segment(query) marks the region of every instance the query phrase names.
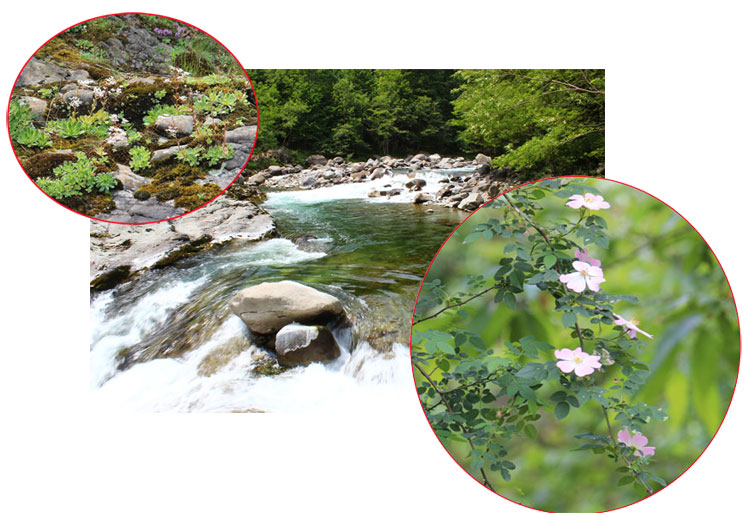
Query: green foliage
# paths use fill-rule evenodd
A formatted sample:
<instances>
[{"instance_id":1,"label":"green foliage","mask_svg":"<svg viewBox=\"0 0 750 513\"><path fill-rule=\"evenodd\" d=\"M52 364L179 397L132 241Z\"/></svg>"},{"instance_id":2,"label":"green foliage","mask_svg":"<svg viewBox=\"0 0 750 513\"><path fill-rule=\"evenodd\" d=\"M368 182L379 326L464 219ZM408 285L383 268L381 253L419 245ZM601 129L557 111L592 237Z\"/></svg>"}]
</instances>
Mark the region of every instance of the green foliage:
<instances>
[{"instance_id":1,"label":"green foliage","mask_svg":"<svg viewBox=\"0 0 750 513\"><path fill-rule=\"evenodd\" d=\"M61 138L76 138L86 134L86 126L80 120L73 118L68 118L60 120L56 120L49 123L47 129L51 131L55 131Z\"/></svg>"},{"instance_id":2,"label":"green foliage","mask_svg":"<svg viewBox=\"0 0 750 513\"><path fill-rule=\"evenodd\" d=\"M30 107L14 98L11 100L8 114L9 124L9 130L12 141L22 146L44 148L52 145L52 142L46 133L34 127L31 122L33 116Z\"/></svg>"},{"instance_id":3,"label":"green foliage","mask_svg":"<svg viewBox=\"0 0 750 513\"><path fill-rule=\"evenodd\" d=\"M606 182L559 179L529 185L507 194L475 213L456 233L440 252L427 275L418 299L412 342L412 355L418 390L430 423L451 454L478 479L512 499L548 511L595 511L630 504L680 475L704 449L720 423L734 388L739 352L736 313L724 275L704 242L682 219L658 201L623 186ZM576 250L585 246L601 262L607 280L598 292L575 293L560 283L560 275L571 273ZM561 372L552 349L577 347L600 357L601 369L583 377ZM564 204L571 195L595 191L590 185L597 184L613 208L602 211L574 210ZM643 433L656 448L656 456L640 457L633 448L617 442L617 432L623 429ZM635 340L614 323L614 312L642 316L644 329L656 335L653 341L640 334ZM497 459L516 462L518 471L497 464ZM584 498L570 490L591 489Z\"/></svg>"},{"instance_id":4,"label":"green foliage","mask_svg":"<svg viewBox=\"0 0 750 513\"><path fill-rule=\"evenodd\" d=\"M89 193L95 190L99 192L106 193L115 187L117 183L114 177L108 173L96 173L95 163L82 152L78 152L75 156L79 159L75 162L69 161L65 162L53 170L56 179L41 178L36 181L37 185L46 193L57 200L79 195L85 192Z\"/></svg>"},{"instance_id":5,"label":"green foliage","mask_svg":"<svg viewBox=\"0 0 750 513\"><path fill-rule=\"evenodd\" d=\"M131 158L129 164L132 169L136 172L140 170L149 168L151 165L151 152L147 149L141 146L137 146L129 149L129 154Z\"/></svg>"},{"instance_id":6,"label":"green foliage","mask_svg":"<svg viewBox=\"0 0 750 513\"><path fill-rule=\"evenodd\" d=\"M210 166L215 166L219 161L231 159L234 156L235 150L230 144L225 146L213 146L208 148L203 155L203 160Z\"/></svg>"},{"instance_id":7,"label":"green foliage","mask_svg":"<svg viewBox=\"0 0 750 513\"><path fill-rule=\"evenodd\" d=\"M183 105L167 105L157 104L147 112L147 115L143 119L143 123L146 125L150 125L156 122L159 116L172 116L184 114L189 110Z\"/></svg>"},{"instance_id":8,"label":"green foliage","mask_svg":"<svg viewBox=\"0 0 750 513\"><path fill-rule=\"evenodd\" d=\"M175 155L178 161L187 163L189 165L194 167L199 165L203 150L203 147L194 147L192 148L184 148L177 151Z\"/></svg>"},{"instance_id":9,"label":"green foliage","mask_svg":"<svg viewBox=\"0 0 750 513\"><path fill-rule=\"evenodd\" d=\"M90 41L86 39L80 39L75 42L75 45L79 48L83 50L90 51L93 47L93 43Z\"/></svg>"},{"instance_id":10,"label":"green foliage","mask_svg":"<svg viewBox=\"0 0 750 513\"><path fill-rule=\"evenodd\" d=\"M457 88L458 96L454 101L457 126L461 128L460 139L467 145L479 148L496 157L494 164L532 173L553 169L557 174L572 173L593 173L604 161L604 70L463 70L456 73L461 85Z\"/></svg>"},{"instance_id":11,"label":"green foliage","mask_svg":"<svg viewBox=\"0 0 750 513\"><path fill-rule=\"evenodd\" d=\"M155 92L154 95L156 99L161 100L166 96L166 90L164 89L162 89Z\"/></svg>"}]
</instances>

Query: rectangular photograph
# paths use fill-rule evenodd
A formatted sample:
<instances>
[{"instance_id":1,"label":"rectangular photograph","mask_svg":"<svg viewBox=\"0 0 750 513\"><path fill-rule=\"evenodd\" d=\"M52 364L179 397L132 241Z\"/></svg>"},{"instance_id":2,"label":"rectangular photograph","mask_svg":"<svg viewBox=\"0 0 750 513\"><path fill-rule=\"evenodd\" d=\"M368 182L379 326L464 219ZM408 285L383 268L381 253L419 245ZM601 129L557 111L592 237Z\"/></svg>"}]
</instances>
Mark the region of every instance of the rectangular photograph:
<instances>
[{"instance_id":1,"label":"rectangular photograph","mask_svg":"<svg viewBox=\"0 0 750 513\"><path fill-rule=\"evenodd\" d=\"M375 412L415 400L409 345L413 309L421 281L441 244L470 213L509 189L541 178L564 175L605 176L605 70L494 70L306 69L302 70L247 70L257 105L257 119L240 118L210 131L214 143L237 155L247 151L247 143L226 138L239 126L257 126L257 137L245 169L225 192L203 207L174 219L143 225L90 221L90 380L95 409L106 411L171 412L293 412L367 409ZM197 148L202 127L213 122L204 114L194 118L194 134L185 134L185 148ZM188 102L219 96L226 86L220 80L202 86ZM226 160L205 171L206 177L223 174ZM169 189L181 187L178 176L159 200L169 204ZM228 105L224 118L235 120ZM208 178L193 178L198 186Z\"/></svg>"}]
</instances>

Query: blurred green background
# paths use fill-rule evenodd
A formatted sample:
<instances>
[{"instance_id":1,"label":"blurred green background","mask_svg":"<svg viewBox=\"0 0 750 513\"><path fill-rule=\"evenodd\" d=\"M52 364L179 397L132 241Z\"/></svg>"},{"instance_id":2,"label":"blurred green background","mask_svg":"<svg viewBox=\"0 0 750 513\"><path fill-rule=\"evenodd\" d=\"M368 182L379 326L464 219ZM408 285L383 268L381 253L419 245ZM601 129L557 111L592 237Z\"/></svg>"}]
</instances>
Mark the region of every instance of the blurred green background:
<instances>
[{"instance_id":1,"label":"blurred green background","mask_svg":"<svg viewBox=\"0 0 750 513\"><path fill-rule=\"evenodd\" d=\"M720 267L706 243L692 227L665 204L636 189L610 181L590 179L585 182L599 190L612 208L595 212L609 223L610 249L589 246L589 255L601 260L606 280L602 287L608 293L637 295L641 302L615 304L617 313L640 320L640 327L655 336L639 355L651 368L647 382L631 403L639 401L664 408L669 418L664 422L652 421L642 429L657 453L647 469L669 483L687 469L708 445L724 417L735 386L740 350L737 315L729 286ZM572 452L583 443L572 436L585 431L607 434L600 406L590 401L559 422L547 410L536 424L539 434L537 439L515 437L510 443L508 457L518 465L509 483L492 474L491 485L503 496L534 508L558 512L586 512L606 510L630 504L646 495L630 486L617 486L616 464L604 456L585 451ZM493 294L485 295L464 307L470 315L459 316L453 310L418 325L416 330L461 328L476 332L501 355L504 342L531 335L556 347L574 347L550 296L528 285L515 310L493 302ZM467 289L466 275L482 275L491 280L508 239L481 240L465 246L462 242L475 226L501 214L491 203L470 217L447 242L430 269L425 282L440 278L451 294ZM535 219L545 225L562 216L575 222L578 212L564 206L566 200L549 195L538 202L545 207ZM468 444L444 440L446 448L467 469ZM600 372L598 385L611 386L611 378Z\"/></svg>"}]
</instances>

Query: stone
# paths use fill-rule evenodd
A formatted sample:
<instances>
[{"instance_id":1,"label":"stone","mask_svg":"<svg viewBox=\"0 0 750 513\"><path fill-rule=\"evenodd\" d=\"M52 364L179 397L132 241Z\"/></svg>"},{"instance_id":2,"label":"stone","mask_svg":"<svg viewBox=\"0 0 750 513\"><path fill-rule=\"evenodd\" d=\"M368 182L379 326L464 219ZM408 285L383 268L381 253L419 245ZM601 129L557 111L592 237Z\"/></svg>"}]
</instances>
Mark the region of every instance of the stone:
<instances>
[{"instance_id":1,"label":"stone","mask_svg":"<svg viewBox=\"0 0 750 513\"><path fill-rule=\"evenodd\" d=\"M318 166L322 166L326 165L327 161L326 157L322 155L317 154L311 155L305 160L306 166L310 167L318 165Z\"/></svg>"},{"instance_id":2,"label":"stone","mask_svg":"<svg viewBox=\"0 0 750 513\"><path fill-rule=\"evenodd\" d=\"M151 162L159 162L168 158L175 154L179 151L180 147L178 146L174 146L163 149L155 150L152 155Z\"/></svg>"},{"instance_id":3,"label":"stone","mask_svg":"<svg viewBox=\"0 0 750 513\"><path fill-rule=\"evenodd\" d=\"M44 124L44 115L47 109L47 102L42 99L30 96L22 96L18 99L27 105L31 109L32 121L39 126Z\"/></svg>"},{"instance_id":4,"label":"stone","mask_svg":"<svg viewBox=\"0 0 750 513\"><path fill-rule=\"evenodd\" d=\"M313 176L309 176L305 178L300 182L300 187L307 188L312 188L317 185L318 185L317 179Z\"/></svg>"},{"instance_id":5,"label":"stone","mask_svg":"<svg viewBox=\"0 0 750 513\"><path fill-rule=\"evenodd\" d=\"M251 148L255 140L258 127L251 125L236 128L225 133L225 141L228 143L234 143L247 146Z\"/></svg>"},{"instance_id":6,"label":"stone","mask_svg":"<svg viewBox=\"0 0 750 513\"><path fill-rule=\"evenodd\" d=\"M18 78L16 85L17 87L26 86L34 86L42 84L58 82L65 80L68 74L65 69L55 64L45 62L33 56L22 71Z\"/></svg>"},{"instance_id":7,"label":"stone","mask_svg":"<svg viewBox=\"0 0 750 513\"><path fill-rule=\"evenodd\" d=\"M338 156L332 159L332 164L339 165L343 164L344 162L344 161L343 157Z\"/></svg>"},{"instance_id":8,"label":"stone","mask_svg":"<svg viewBox=\"0 0 750 513\"><path fill-rule=\"evenodd\" d=\"M479 207L482 203L482 198L478 192L471 192L458 204L458 208L462 210L472 211Z\"/></svg>"},{"instance_id":9,"label":"stone","mask_svg":"<svg viewBox=\"0 0 750 513\"><path fill-rule=\"evenodd\" d=\"M306 326L294 324L290 324L283 327L276 335L274 347L278 357L279 364L288 367L306 365L317 362L323 363L332 361L340 356L341 352L330 330L324 326Z\"/></svg>"},{"instance_id":10,"label":"stone","mask_svg":"<svg viewBox=\"0 0 750 513\"><path fill-rule=\"evenodd\" d=\"M350 171L353 173L357 173L361 172L365 169L365 165L363 163L359 162L358 163L354 163L351 167Z\"/></svg>"},{"instance_id":11,"label":"stone","mask_svg":"<svg viewBox=\"0 0 750 513\"><path fill-rule=\"evenodd\" d=\"M426 184L426 181L423 179L413 179L406 183L405 185L408 189L412 189L418 191L422 189Z\"/></svg>"},{"instance_id":12,"label":"stone","mask_svg":"<svg viewBox=\"0 0 750 513\"><path fill-rule=\"evenodd\" d=\"M438 154L436 153L429 156L429 161L432 163L436 163L440 161L441 160L441 156Z\"/></svg>"},{"instance_id":13,"label":"stone","mask_svg":"<svg viewBox=\"0 0 750 513\"><path fill-rule=\"evenodd\" d=\"M443 169L448 169L454 166L454 162L451 158L446 157L441 159L438 163L437 167Z\"/></svg>"},{"instance_id":14,"label":"stone","mask_svg":"<svg viewBox=\"0 0 750 513\"><path fill-rule=\"evenodd\" d=\"M122 183L124 188L133 191L139 188L140 186L149 184L152 180L134 173L130 167L117 163L117 169L111 174Z\"/></svg>"},{"instance_id":15,"label":"stone","mask_svg":"<svg viewBox=\"0 0 750 513\"><path fill-rule=\"evenodd\" d=\"M352 172L351 177L353 181L363 181L367 176L367 172L365 171L361 171L359 172L353 173Z\"/></svg>"},{"instance_id":16,"label":"stone","mask_svg":"<svg viewBox=\"0 0 750 513\"><path fill-rule=\"evenodd\" d=\"M278 282L266 282L241 290L231 300L229 306L233 313L241 318L251 332L260 335L268 335L276 333L285 326L292 323L311 324L324 324L342 315L344 311L340 301L333 296L297 282L287 280Z\"/></svg>"},{"instance_id":17,"label":"stone","mask_svg":"<svg viewBox=\"0 0 750 513\"><path fill-rule=\"evenodd\" d=\"M434 197L430 194L419 192L413 198L411 203L418 204L434 201Z\"/></svg>"},{"instance_id":18,"label":"stone","mask_svg":"<svg viewBox=\"0 0 750 513\"><path fill-rule=\"evenodd\" d=\"M416 172L420 170L422 166L420 161L410 164L409 169L410 172Z\"/></svg>"},{"instance_id":19,"label":"stone","mask_svg":"<svg viewBox=\"0 0 750 513\"><path fill-rule=\"evenodd\" d=\"M376 179L381 178L386 175L386 171L383 167L378 167L372 171L369 177L371 181L372 180Z\"/></svg>"},{"instance_id":20,"label":"stone","mask_svg":"<svg viewBox=\"0 0 750 513\"><path fill-rule=\"evenodd\" d=\"M429 157L426 155L422 153L418 153L420 154L415 155L412 160L425 161L429 160Z\"/></svg>"},{"instance_id":21,"label":"stone","mask_svg":"<svg viewBox=\"0 0 750 513\"><path fill-rule=\"evenodd\" d=\"M175 115L173 116L163 115L158 117L153 126L164 133L171 133L167 130L171 128L176 129L176 136L185 136L192 133L194 125L192 116L188 115Z\"/></svg>"},{"instance_id":22,"label":"stone","mask_svg":"<svg viewBox=\"0 0 750 513\"><path fill-rule=\"evenodd\" d=\"M492 168L489 164L485 163L481 163L475 168L475 172L482 176L486 175L490 173Z\"/></svg>"},{"instance_id":23,"label":"stone","mask_svg":"<svg viewBox=\"0 0 750 513\"><path fill-rule=\"evenodd\" d=\"M283 168L280 166L276 165L272 165L267 168L266 171L270 176L278 176L284 174L283 172Z\"/></svg>"},{"instance_id":24,"label":"stone","mask_svg":"<svg viewBox=\"0 0 750 513\"><path fill-rule=\"evenodd\" d=\"M76 108L78 112L90 108L93 102L94 96L93 91L85 88L78 87L73 90L69 90L69 91L63 94L63 100L70 105L70 101L74 101L73 98L76 97L80 100L80 105Z\"/></svg>"},{"instance_id":25,"label":"stone","mask_svg":"<svg viewBox=\"0 0 750 513\"><path fill-rule=\"evenodd\" d=\"M246 180L247 183L253 185L260 185L264 183L266 179L265 175L262 173L256 173L256 174L250 177Z\"/></svg>"},{"instance_id":26,"label":"stone","mask_svg":"<svg viewBox=\"0 0 750 513\"><path fill-rule=\"evenodd\" d=\"M485 164L491 165L491 158L481 153L478 153L475 158L475 161L478 165Z\"/></svg>"}]
</instances>

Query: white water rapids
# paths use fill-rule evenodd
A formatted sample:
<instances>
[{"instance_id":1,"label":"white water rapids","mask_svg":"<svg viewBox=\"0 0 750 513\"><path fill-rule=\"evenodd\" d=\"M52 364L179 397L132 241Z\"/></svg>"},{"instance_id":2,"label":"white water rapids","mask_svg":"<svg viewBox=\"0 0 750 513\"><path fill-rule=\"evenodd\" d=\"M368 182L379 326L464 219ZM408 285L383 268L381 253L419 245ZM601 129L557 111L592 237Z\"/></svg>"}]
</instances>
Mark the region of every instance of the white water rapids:
<instances>
[{"instance_id":1,"label":"white water rapids","mask_svg":"<svg viewBox=\"0 0 750 513\"><path fill-rule=\"evenodd\" d=\"M230 314L219 319L205 340L176 357L153 358L118 370L123 352L141 343L148 334L158 331L170 316L178 315L194 301L196 292L205 289L216 272L237 273L254 267L282 271L289 265L313 264L328 254L317 247L304 251L288 239L278 238L247 245L229 254L219 253L185 271L179 268L169 281L163 278L144 293L121 305L117 290L99 294L91 302L91 386L94 405L97 410L148 412L230 412L259 411L280 412L381 410L414 400L410 360L407 345L395 344L389 352L380 353L361 341L351 353L343 346L341 356L334 362L294 368L277 375L265 376L254 374L251 370L267 352L257 347L240 344L249 335L240 318ZM267 208L309 210L317 208L311 204L348 199L360 199L369 202L389 201L381 198L368 198L369 191L388 185L399 187L410 178L400 174L365 183L344 184L317 190L268 193ZM241 349L230 353L229 359L208 375L200 370L202 363L215 352L233 344ZM428 182L423 192L434 192L446 174L427 172L417 175ZM410 202L410 194L391 197L392 202ZM345 346L345 334L335 333L340 345ZM328 242L324 233L318 236L318 242ZM329 290L337 288L335 283L329 283Z\"/></svg>"}]
</instances>

